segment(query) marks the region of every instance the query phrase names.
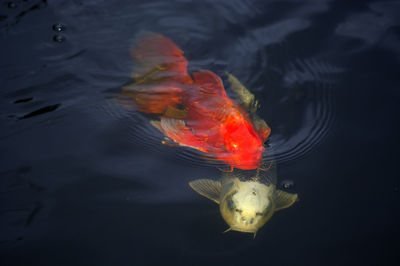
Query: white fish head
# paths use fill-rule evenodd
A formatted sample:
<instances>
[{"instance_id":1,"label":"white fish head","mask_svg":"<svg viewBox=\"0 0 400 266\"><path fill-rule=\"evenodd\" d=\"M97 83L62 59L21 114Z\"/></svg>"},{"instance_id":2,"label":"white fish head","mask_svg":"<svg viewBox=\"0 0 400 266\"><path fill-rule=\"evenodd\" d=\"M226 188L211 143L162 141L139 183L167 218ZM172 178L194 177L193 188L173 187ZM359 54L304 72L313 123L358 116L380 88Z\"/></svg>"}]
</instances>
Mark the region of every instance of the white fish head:
<instances>
[{"instance_id":1,"label":"white fish head","mask_svg":"<svg viewBox=\"0 0 400 266\"><path fill-rule=\"evenodd\" d=\"M227 192L221 195L220 200L220 211L222 216L232 230L250 233L256 233L258 229L262 227L271 217L275 210L276 195L275 194L275 186L271 184L269 186L255 181L241 181L238 179L234 179L229 182L225 182L220 192Z\"/></svg>"},{"instance_id":2,"label":"white fish head","mask_svg":"<svg viewBox=\"0 0 400 266\"><path fill-rule=\"evenodd\" d=\"M294 204L298 198L297 194L290 193L277 189L274 182L269 182L273 179L263 178L243 178L243 173L247 173L250 176L254 176L251 171L247 171L235 176L235 173L227 174L219 181L208 179L203 179L195 180L189 183L192 188L201 195L219 204L222 217L230 227L227 231L231 230L255 234L272 216L275 211L287 208Z\"/></svg>"}]
</instances>

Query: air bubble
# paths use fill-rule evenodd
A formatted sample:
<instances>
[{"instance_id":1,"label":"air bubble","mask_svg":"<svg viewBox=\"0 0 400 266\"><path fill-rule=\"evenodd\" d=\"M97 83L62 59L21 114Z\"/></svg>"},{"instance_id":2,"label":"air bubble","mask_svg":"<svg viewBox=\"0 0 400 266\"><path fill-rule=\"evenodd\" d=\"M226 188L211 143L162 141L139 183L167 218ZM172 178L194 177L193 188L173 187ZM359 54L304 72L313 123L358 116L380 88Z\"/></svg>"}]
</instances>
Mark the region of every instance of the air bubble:
<instances>
[{"instance_id":1,"label":"air bubble","mask_svg":"<svg viewBox=\"0 0 400 266\"><path fill-rule=\"evenodd\" d=\"M65 30L65 26L64 25L60 23L55 23L57 24L54 24L52 28L53 28L54 31L59 32L63 32L61 31Z\"/></svg>"},{"instance_id":2,"label":"air bubble","mask_svg":"<svg viewBox=\"0 0 400 266\"><path fill-rule=\"evenodd\" d=\"M65 37L60 35L54 35L53 37L53 41L57 42L61 42L65 41Z\"/></svg>"},{"instance_id":3,"label":"air bubble","mask_svg":"<svg viewBox=\"0 0 400 266\"><path fill-rule=\"evenodd\" d=\"M292 180L283 180L281 183L281 187L284 189L293 189L295 184L294 185L294 181Z\"/></svg>"},{"instance_id":4,"label":"air bubble","mask_svg":"<svg viewBox=\"0 0 400 266\"><path fill-rule=\"evenodd\" d=\"M16 8L16 4L13 2L8 2L7 6L9 7L7 8Z\"/></svg>"}]
</instances>

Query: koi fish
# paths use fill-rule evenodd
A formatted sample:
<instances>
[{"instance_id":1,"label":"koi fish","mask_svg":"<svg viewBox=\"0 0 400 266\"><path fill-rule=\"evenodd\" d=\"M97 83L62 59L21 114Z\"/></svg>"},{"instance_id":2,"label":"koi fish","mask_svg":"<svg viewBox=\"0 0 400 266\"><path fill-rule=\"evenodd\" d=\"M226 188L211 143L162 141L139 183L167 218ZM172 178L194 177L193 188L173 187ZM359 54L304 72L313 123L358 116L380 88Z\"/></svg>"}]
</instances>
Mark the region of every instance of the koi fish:
<instances>
[{"instance_id":1,"label":"koi fish","mask_svg":"<svg viewBox=\"0 0 400 266\"><path fill-rule=\"evenodd\" d=\"M187 71L188 63L181 50L169 39L159 34L149 33L137 40L131 52L134 64L133 76L135 80L133 84L123 88L121 96L127 98L126 104L143 113L156 115L158 119L149 122L175 144L192 148L202 152L228 165L232 169L255 169L261 165L264 149L264 144L270 133L270 129L264 120L259 119L255 112L258 105L251 93L232 75L227 73L232 90L237 94L241 104L237 103L227 95L221 79L214 73L208 70L203 70L195 72L190 75Z\"/></svg>"},{"instance_id":2,"label":"koi fish","mask_svg":"<svg viewBox=\"0 0 400 266\"><path fill-rule=\"evenodd\" d=\"M298 200L298 195L283 191L276 188L276 165L273 161L269 171L264 171L259 168L251 170L244 170L236 169L232 172L224 172L220 181L216 181L209 179L201 179L190 182L189 185L197 192L201 195L219 204L220 212L223 218L229 226L227 231L231 230L249 233L254 233L254 238L257 232L272 216L276 211L287 208L294 204Z\"/></svg>"}]
</instances>

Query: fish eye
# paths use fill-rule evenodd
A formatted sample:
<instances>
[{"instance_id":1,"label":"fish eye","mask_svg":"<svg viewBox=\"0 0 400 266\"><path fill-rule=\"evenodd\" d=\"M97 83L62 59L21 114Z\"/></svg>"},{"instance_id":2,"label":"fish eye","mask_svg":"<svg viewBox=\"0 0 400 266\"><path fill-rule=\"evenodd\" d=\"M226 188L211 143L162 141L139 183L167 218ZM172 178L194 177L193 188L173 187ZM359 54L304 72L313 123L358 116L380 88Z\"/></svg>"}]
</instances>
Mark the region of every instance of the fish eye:
<instances>
[{"instance_id":1,"label":"fish eye","mask_svg":"<svg viewBox=\"0 0 400 266\"><path fill-rule=\"evenodd\" d=\"M242 213L242 210L236 208L235 211L239 213Z\"/></svg>"},{"instance_id":2,"label":"fish eye","mask_svg":"<svg viewBox=\"0 0 400 266\"><path fill-rule=\"evenodd\" d=\"M234 192L230 195L227 196L226 201L226 205L229 210L229 211L233 212L234 211L236 207L234 203L232 198L234 194L238 193L236 191Z\"/></svg>"},{"instance_id":3,"label":"fish eye","mask_svg":"<svg viewBox=\"0 0 400 266\"><path fill-rule=\"evenodd\" d=\"M234 205L233 200L228 200L227 203L227 207L232 211L233 210L235 206Z\"/></svg>"}]
</instances>

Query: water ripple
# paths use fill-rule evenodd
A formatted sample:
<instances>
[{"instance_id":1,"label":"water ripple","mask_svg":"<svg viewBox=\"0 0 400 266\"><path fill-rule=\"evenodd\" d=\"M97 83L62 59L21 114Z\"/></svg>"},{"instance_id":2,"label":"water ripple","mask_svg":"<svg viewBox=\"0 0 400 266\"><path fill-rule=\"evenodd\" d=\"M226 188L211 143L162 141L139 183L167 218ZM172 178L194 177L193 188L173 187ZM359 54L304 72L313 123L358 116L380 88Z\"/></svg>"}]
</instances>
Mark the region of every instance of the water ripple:
<instances>
[{"instance_id":1,"label":"water ripple","mask_svg":"<svg viewBox=\"0 0 400 266\"><path fill-rule=\"evenodd\" d=\"M126 141L138 144L147 149L164 153L196 165L219 165L219 163L192 149L181 147L169 147L161 144L165 137L148 123L150 117L146 117L136 111L123 108L113 100L115 96L125 84L131 82L132 64L129 54L129 50L136 37L144 31L158 32L170 38L184 51L189 63L189 72L207 69L215 72L225 80L224 72L229 71L238 77L256 96L262 104L259 114L273 128L269 143L273 149L278 162L288 162L304 156L314 149L329 133L334 121L335 100L334 96L335 84L344 70L322 52L302 53L302 47L309 44L301 38L301 33L313 30L312 15L328 11L330 1L324 1L307 8L298 1L285 5L274 1L266 3L234 0L236 1L206 1L201 3L190 1L154 1L125 4L122 10L118 4L103 1L101 5L96 1L60 1L57 11L61 15L60 19L68 30L64 53L54 53L44 57L49 66L58 66L65 71L71 72L79 68L75 75L87 85L79 87L84 93L80 98L81 109L92 116L92 126L109 125L102 120L115 121L128 124L129 136ZM271 154L267 148L266 160L270 160ZM48 44L50 48L59 49L53 44ZM261 14L269 18L260 20ZM31 95L18 95L18 99ZM228 94L232 95L227 87Z\"/></svg>"}]
</instances>

